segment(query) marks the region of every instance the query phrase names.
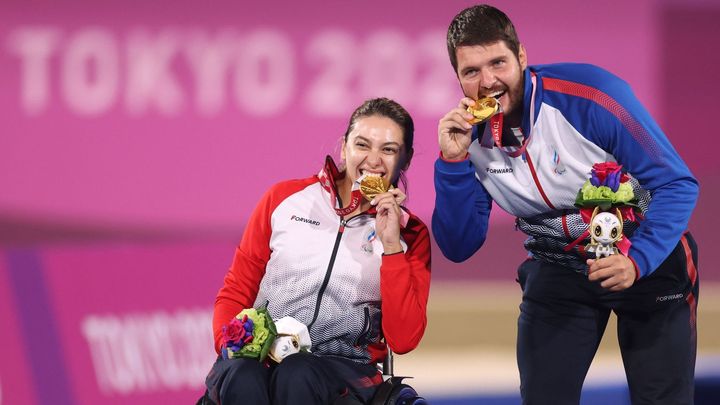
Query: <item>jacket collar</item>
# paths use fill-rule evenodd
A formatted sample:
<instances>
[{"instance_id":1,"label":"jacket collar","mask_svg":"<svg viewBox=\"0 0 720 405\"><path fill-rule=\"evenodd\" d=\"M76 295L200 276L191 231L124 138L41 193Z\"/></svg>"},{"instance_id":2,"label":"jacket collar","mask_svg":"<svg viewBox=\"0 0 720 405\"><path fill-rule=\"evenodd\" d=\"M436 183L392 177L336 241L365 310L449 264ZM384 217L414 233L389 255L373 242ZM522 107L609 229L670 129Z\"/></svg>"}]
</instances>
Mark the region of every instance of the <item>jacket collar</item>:
<instances>
[{"instance_id":1,"label":"jacket collar","mask_svg":"<svg viewBox=\"0 0 720 405\"><path fill-rule=\"evenodd\" d=\"M347 172L340 171L331 156L327 155L324 166L318 175L320 183L324 190L330 194L330 201L339 217L343 217L355 211L361 203L363 198L360 191L358 182L354 183L351 190L351 195L349 203L346 207L339 207L341 201L338 196L336 181L345 177Z\"/></svg>"},{"instance_id":2,"label":"jacket collar","mask_svg":"<svg viewBox=\"0 0 720 405\"><path fill-rule=\"evenodd\" d=\"M524 76L523 107L523 115L521 127L524 134L529 134L530 130L534 123L530 123L530 109L532 104L531 102L533 91L533 83L532 76L537 74L532 66L528 66L523 72ZM535 109L534 116L536 122L538 117L541 104L540 100L542 100L542 81L539 75L536 79L536 88L537 86L535 97L537 99L534 105Z\"/></svg>"}]
</instances>

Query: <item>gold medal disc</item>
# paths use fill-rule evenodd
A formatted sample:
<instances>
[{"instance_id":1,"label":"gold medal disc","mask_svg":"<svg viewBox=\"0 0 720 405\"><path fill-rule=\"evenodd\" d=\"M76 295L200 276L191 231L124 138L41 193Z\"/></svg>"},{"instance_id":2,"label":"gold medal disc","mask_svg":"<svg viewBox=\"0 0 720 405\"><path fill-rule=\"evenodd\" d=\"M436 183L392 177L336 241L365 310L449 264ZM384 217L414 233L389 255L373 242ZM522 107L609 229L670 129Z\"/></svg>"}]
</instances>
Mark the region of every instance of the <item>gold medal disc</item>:
<instances>
[{"instance_id":1,"label":"gold medal disc","mask_svg":"<svg viewBox=\"0 0 720 405\"><path fill-rule=\"evenodd\" d=\"M389 188L389 184L387 184L383 178L378 176L365 176L361 181L360 186L360 190L363 196L369 201L379 194L386 192Z\"/></svg>"},{"instance_id":2,"label":"gold medal disc","mask_svg":"<svg viewBox=\"0 0 720 405\"><path fill-rule=\"evenodd\" d=\"M475 106L468 106L467 111L473 114L474 118L468 121L470 124L474 125L482 122L488 119L498 111L499 105L496 99L492 97L486 97L480 99L476 101Z\"/></svg>"}]
</instances>

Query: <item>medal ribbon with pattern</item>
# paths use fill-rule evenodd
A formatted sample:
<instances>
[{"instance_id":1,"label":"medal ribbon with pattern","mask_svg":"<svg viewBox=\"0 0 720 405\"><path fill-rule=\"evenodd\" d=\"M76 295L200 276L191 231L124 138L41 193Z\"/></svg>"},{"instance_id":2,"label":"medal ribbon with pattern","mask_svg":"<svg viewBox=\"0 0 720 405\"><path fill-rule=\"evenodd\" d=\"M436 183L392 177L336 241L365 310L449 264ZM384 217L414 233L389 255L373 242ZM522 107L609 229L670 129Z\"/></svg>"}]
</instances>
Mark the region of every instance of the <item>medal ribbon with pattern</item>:
<instances>
[{"instance_id":1,"label":"medal ribbon with pattern","mask_svg":"<svg viewBox=\"0 0 720 405\"><path fill-rule=\"evenodd\" d=\"M331 157L327 155L325 165L318 175L322 187L330 193L332 203L336 205L338 201L334 179L338 177L340 172ZM340 208L335 207L334 209L339 216L343 217L355 211L359 205L362 198L359 181L357 181L352 184L350 203L348 206Z\"/></svg>"},{"instance_id":2,"label":"medal ribbon with pattern","mask_svg":"<svg viewBox=\"0 0 720 405\"><path fill-rule=\"evenodd\" d=\"M521 147L517 148L513 147L504 147L502 143L502 133L504 113L501 106L498 104L498 109L497 113L490 117L486 125L480 142L483 147L491 148L495 145L509 156L514 158L523 155L529 143L532 129L528 135L523 141ZM530 105L530 124L531 128L534 126L534 112L536 88L537 86L535 74L531 74L532 90Z\"/></svg>"}]
</instances>

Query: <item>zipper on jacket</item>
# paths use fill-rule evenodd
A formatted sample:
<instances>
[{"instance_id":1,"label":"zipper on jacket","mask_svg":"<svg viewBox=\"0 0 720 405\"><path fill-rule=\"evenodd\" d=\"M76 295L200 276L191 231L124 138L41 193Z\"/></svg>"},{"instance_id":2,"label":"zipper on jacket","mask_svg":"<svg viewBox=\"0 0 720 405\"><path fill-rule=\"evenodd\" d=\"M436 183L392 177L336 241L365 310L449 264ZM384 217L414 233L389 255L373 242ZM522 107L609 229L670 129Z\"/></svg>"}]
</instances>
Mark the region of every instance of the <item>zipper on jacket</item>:
<instances>
[{"instance_id":1,"label":"zipper on jacket","mask_svg":"<svg viewBox=\"0 0 720 405\"><path fill-rule=\"evenodd\" d=\"M334 245L332 252L323 282L318 293L317 302L314 314L312 320L308 325L308 331L313 325L318 317L323 295L326 288L329 282L332 271L342 235L344 231L347 221L341 217L340 224Z\"/></svg>"}]
</instances>

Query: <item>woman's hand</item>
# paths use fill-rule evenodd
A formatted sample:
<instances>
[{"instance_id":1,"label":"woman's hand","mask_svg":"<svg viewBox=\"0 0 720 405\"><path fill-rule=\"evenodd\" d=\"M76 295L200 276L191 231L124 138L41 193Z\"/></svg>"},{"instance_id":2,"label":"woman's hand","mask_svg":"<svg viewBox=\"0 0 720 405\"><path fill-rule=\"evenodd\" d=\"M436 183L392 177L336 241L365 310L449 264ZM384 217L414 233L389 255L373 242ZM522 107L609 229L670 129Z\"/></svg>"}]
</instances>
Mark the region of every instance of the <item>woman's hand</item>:
<instances>
[{"instance_id":1,"label":"woman's hand","mask_svg":"<svg viewBox=\"0 0 720 405\"><path fill-rule=\"evenodd\" d=\"M472 126L468 121L475 117L467 111L467 107L476 104L473 99L466 97L461 99L457 107L450 111L439 121L438 128L438 142L443 158L449 160L461 160L465 158L472 140L471 135Z\"/></svg>"},{"instance_id":2,"label":"woman's hand","mask_svg":"<svg viewBox=\"0 0 720 405\"><path fill-rule=\"evenodd\" d=\"M397 187L384 193L377 195L370 203L376 207L377 212L376 217L376 233L383 245L384 253L389 254L397 253L404 251L400 242L400 220L402 216L400 205L406 199L406 195Z\"/></svg>"}]
</instances>

